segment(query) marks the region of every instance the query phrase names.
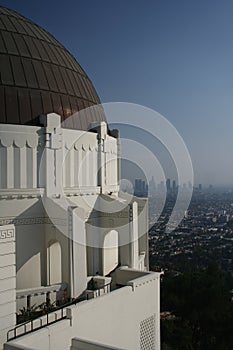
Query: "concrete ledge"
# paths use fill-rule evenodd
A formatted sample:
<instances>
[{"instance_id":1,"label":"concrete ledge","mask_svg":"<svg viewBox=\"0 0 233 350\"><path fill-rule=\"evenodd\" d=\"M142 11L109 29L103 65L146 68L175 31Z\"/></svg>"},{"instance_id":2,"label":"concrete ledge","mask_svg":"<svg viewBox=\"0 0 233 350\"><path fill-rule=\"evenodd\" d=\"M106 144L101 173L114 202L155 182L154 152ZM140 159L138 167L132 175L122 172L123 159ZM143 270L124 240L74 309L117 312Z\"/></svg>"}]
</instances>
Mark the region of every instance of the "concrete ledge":
<instances>
[{"instance_id":1,"label":"concrete ledge","mask_svg":"<svg viewBox=\"0 0 233 350\"><path fill-rule=\"evenodd\" d=\"M40 198L44 193L44 189L40 188L23 189L23 188L21 189L1 189L0 192L0 199L13 199L32 198Z\"/></svg>"},{"instance_id":2,"label":"concrete ledge","mask_svg":"<svg viewBox=\"0 0 233 350\"><path fill-rule=\"evenodd\" d=\"M100 194L101 190L100 186L81 186L77 187L68 187L64 188L64 192L66 196L77 196L83 194L81 195L96 194Z\"/></svg>"},{"instance_id":3,"label":"concrete ledge","mask_svg":"<svg viewBox=\"0 0 233 350\"><path fill-rule=\"evenodd\" d=\"M80 339L78 338L73 338L72 341L72 345L70 349L71 350L124 350L122 349L105 345L89 341Z\"/></svg>"},{"instance_id":4,"label":"concrete ledge","mask_svg":"<svg viewBox=\"0 0 233 350\"><path fill-rule=\"evenodd\" d=\"M21 346L19 345L6 343L5 345L4 343L4 350L33 350L32 348L24 347L26 346Z\"/></svg>"},{"instance_id":5,"label":"concrete ledge","mask_svg":"<svg viewBox=\"0 0 233 350\"><path fill-rule=\"evenodd\" d=\"M16 293L17 298L23 297L27 295L33 295L44 294L48 292L52 292L54 291L56 292L60 290L61 284L57 284L55 285L47 286L35 288L23 289L17 290Z\"/></svg>"},{"instance_id":6,"label":"concrete ledge","mask_svg":"<svg viewBox=\"0 0 233 350\"><path fill-rule=\"evenodd\" d=\"M116 283L119 285L125 286L129 284L127 283L132 280L140 278L144 276L148 276L150 273L146 271L142 271L133 269L126 267L121 267L116 270Z\"/></svg>"},{"instance_id":7,"label":"concrete ledge","mask_svg":"<svg viewBox=\"0 0 233 350\"><path fill-rule=\"evenodd\" d=\"M118 285L125 286L131 286L133 290L136 288L151 282L155 280L160 278L161 273L153 272L142 271L129 268L125 267L122 267L116 270L116 282Z\"/></svg>"}]
</instances>

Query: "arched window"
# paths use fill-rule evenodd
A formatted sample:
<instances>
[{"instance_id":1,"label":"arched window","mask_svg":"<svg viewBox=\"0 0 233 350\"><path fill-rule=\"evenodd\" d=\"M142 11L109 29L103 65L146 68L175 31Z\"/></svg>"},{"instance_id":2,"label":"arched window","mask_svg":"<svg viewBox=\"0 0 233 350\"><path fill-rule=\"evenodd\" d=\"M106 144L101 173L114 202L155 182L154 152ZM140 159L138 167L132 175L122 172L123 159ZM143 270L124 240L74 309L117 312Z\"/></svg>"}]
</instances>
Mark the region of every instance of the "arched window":
<instances>
[{"instance_id":1,"label":"arched window","mask_svg":"<svg viewBox=\"0 0 233 350\"><path fill-rule=\"evenodd\" d=\"M60 243L57 241L51 241L47 249L47 261L48 275L47 273L48 279L48 285L52 285L54 284L61 283L62 281L62 264L61 247Z\"/></svg>"},{"instance_id":2,"label":"arched window","mask_svg":"<svg viewBox=\"0 0 233 350\"><path fill-rule=\"evenodd\" d=\"M119 262L118 253L118 243L119 245L118 238L118 232L115 230L110 230L105 236L103 244L102 256L103 266L103 275L107 276L110 272L116 268Z\"/></svg>"}]
</instances>

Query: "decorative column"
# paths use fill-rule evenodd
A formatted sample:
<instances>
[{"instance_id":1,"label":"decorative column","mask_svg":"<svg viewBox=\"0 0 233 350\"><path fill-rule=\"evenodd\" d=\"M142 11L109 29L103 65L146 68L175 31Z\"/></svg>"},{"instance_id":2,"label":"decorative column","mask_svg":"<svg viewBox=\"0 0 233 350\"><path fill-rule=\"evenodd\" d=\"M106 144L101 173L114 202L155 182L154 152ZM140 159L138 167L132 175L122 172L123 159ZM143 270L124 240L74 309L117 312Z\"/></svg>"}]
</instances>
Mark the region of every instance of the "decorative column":
<instances>
[{"instance_id":1,"label":"decorative column","mask_svg":"<svg viewBox=\"0 0 233 350\"><path fill-rule=\"evenodd\" d=\"M102 193L106 193L107 189L106 182L106 149L107 129L107 124L104 122L97 122L99 123L93 122L95 123L91 123L90 129L95 130L97 131L98 135L97 137L98 141L98 183L97 185L101 187L101 191Z\"/></svg>"},{"instance_id":2,"label":"decorative column","mask_svg":"<svg viewBox=\"0 0 233 350\"><path fill-rule=\"evenodd\" d=\"M60 197L62 193L62 169L63 163L62 140L62 129L60 125L61 120L60 116L54 113L39 117L41 121L45 127L45 143L44 152L42 158L42 163L40 171L45 172L45 195L48 197Z\"/></svg>"},{"instance_id":3,"label":"decorative column","mask_svg":"<svg viewBox=\"0 0 233 350\"><path fill-rule=\"evenodd\" d=\"M68 209L68 233L70 240L70 270L71 276L70 280L71 288L71 297L73 298L77 297L86 289L87 277L86 239L86 231L84 214L84 210L75 206L70 206Z\"/></svg>"},{"instance_id":4,"label":"decorative column","mask_svg":"<svg viewBox=\"0 0 233 350\"><path fill-rule=\"evenodd\" d=\"M138 269L139 252L138 235L138 206L137 202L133 202L133 203L129 205L129 217L130 243L130 267L136 269Z\"/></svg>"}]
</instances>

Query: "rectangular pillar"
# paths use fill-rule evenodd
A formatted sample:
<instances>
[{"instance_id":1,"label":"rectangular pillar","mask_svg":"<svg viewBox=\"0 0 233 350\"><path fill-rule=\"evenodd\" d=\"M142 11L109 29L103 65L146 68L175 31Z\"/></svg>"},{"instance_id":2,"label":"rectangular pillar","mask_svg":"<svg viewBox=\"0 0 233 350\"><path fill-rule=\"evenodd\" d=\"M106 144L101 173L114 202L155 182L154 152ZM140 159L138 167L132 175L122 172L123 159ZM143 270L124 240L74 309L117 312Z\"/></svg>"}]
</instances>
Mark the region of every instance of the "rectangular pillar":
<instances>
[{"instance_id":1,"label":"rectangular pillar","mask_svg":"<svg viewBox=\"0 0 233 350\"><path fill-rule=\"evenodd\" d=\"M5 225L0 227L0 349L2 349L4 344L7 340L7 334L8 330L12 329L16 324L16 282L15 241L15 229L14 225Z\"/></svg>"}]
</instances>

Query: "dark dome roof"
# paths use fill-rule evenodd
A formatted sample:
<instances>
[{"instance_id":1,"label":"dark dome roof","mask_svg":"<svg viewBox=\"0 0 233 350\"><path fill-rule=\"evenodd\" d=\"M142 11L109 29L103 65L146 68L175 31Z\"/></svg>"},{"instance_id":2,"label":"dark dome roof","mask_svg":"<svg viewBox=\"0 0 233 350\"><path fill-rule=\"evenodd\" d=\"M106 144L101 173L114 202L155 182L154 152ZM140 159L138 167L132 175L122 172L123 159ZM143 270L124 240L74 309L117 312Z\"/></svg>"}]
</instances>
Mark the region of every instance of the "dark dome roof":
<instances>
[{"instance_id":1,"label":"dark dome roof","mask_svg":"<svg viewBox=\"0 0 233 350\"><path fill-rule=\"evenodd\" d=\"M40 125L38 115L55 112L62 116L62 120L83 109L100 103L98 96L91 82L83 70L71 54L51 35L46 31L26 18L13 11L0 6L0 123ZM93 121L97 121L106 120L100 108L97 112L94 108L91 113L85 114L83 112L81 117L72 118L70 128L87 130L89 124Z\"/></svg>"}]
</instances>

